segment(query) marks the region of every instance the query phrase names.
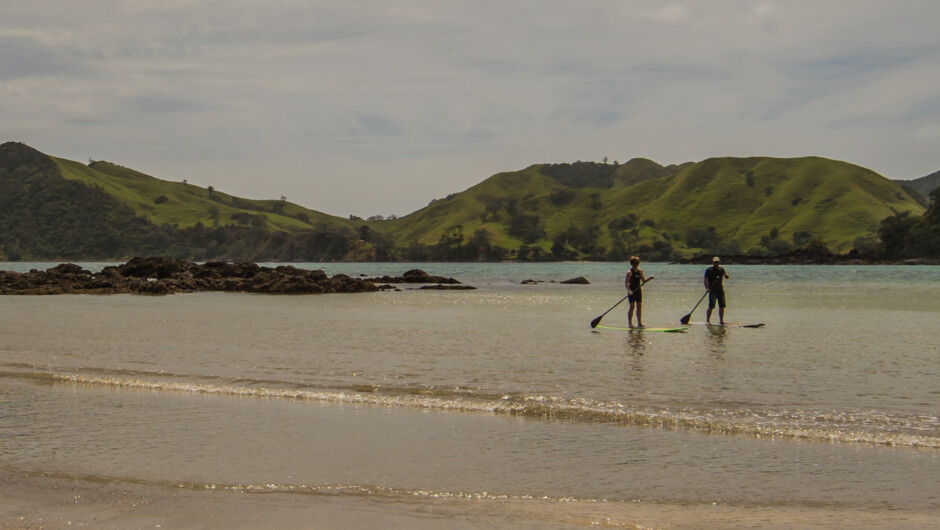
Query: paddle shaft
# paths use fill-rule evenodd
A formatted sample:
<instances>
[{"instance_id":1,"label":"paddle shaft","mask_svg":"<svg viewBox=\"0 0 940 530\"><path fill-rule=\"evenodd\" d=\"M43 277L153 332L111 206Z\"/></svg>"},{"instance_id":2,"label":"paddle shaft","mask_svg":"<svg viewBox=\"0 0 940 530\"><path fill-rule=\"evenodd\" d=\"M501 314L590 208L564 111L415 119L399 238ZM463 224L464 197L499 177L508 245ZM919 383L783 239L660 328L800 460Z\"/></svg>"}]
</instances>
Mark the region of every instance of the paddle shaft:
<instances>
[{"instance_id":1,"label":"paddle shaft","mask_svg":"<svg viewBox=\"0 0 940 530\"><path fill-rule=\"evenodd\" d=\"M709 288L703 295L690 312L690 313L684 316L680 320L680 324L688 324L690 320L692 315L697 308L705 298L710 292L713 287L717 284L718 280L716 279L710 284Z\"/></svg>"},{"instance_id":2,"label":"paddle shaft","mask_svg":"<svg viewBox=\"0 0 940 530\"><path fill-rule=\"evenodd\" d=\"M627 299L630 295L629 294L625 296L610 308L601 315L593 320L591 323L591 328L596 328L602 319L607 314ZM651 280L649 279L642 282L640 288Z\"/></svg>"}]
</instances>

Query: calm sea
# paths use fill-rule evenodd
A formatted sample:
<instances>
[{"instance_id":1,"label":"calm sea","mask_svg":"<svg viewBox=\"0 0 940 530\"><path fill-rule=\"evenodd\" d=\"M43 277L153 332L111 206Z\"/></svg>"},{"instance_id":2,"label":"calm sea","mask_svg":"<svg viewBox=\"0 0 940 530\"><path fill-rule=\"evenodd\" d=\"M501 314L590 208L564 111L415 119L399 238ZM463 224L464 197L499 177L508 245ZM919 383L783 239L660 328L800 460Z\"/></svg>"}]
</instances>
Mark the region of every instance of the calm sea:
<instances>
[{"instance_id":1,"label":"calm sea","mask_svg":"<svg viewBox=\"0 0 940 530\"><path fill-rule=\"evenodd\" d=\"M589 323L623 297L623 264L376 264L332 263L301 265L354 276L398 275L413 267L478 287L472 291L401 291L360 294L292 296L209 293L162 296L5 296L0 306L0 470L150 485L154 488L228 489L247 493L364 496L404 506L439 498L489 504L497 512L528 506L549 522L573 521L564 514L588 503L612 525L629 523L629 507L639 503L673 509L721 506L730 509L828 510L843 514L914 513L940 518L940 266L727 266L728 322L766 323L759 329L694 326L679 334L590 329ZM704 267L645 263L644 272L657 278L645 287L644 322L649 326L675 326L702 296ZM604 325L626 325L626 303L604 316ZM55 265L19 263L0 267L22 271ZM561 284L576 275L588 278L590 285ZM704 321L704 302L691 320ZM440 526L460 528L460 520Z\"/></svg>"}]
</instances>

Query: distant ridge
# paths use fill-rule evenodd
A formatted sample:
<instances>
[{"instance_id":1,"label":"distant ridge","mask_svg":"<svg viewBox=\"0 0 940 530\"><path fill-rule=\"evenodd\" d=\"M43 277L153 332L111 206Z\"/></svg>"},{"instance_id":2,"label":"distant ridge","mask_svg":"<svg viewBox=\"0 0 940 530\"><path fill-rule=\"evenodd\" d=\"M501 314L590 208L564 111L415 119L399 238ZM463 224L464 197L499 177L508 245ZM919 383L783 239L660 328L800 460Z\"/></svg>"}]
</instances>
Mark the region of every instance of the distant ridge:
<instances>
[{"instance_id":1,"label":"distant ridge","mask_svg":"<svg viewBox=\"0 0 940 530\"><path fill-rule=\"evenodd\" d=\"M922 215L924 207L899 185L867 169L849 163L814 157L788 159L719 157L668 168L639 158L622 166L583 162L567 165L535 165L520 171L499 173L477 185L387 224L386 231L400 243L413 240L431 246L443 238L456 236L457 229L468 238L483 229L495 244L511 249L526 245L543 253L574 259L601 255L621 259L630 253L643 253L647 259L672 259L711 250L734 254L771 255L785 253L815 240L836 252L849 252L860 238L875 239L880 220L900 212Z\"/></svg>"},{"instance_id":2,"label":"distant ridge","mask_svg":"<svg viewBox=\"0 0 940 530\"><path fill-rule=\"evenodd\" d=\"M94 161L87 164L48 156L22 143L8 142L0 145L0 259L125 259L139 255L195 260L226 259L281 261L310 260L538 260L561 259L623 260L635 253L647 261L674 261L712 253L760 257L786 254L805 247L839 253L876 251L881 221L896 215L920 216L926 210L918 192L854 164L822 158L719 157L667 166L640 157L620 163L576 162L569 164L536 164L521 170L498 173L461 192L452 194L400 218L339 218L280 199L242 199L213 188L163 180L110 162ZM937 174L907 184L929 186Z\"/></svg>"},{"instance_id":3,"label":"distant ridge","mask_svg":"<svg viewBox=\"0 0 940 530\"><path fill-rule=\"evenodd\" d=\"M929 175L916 179L908 181L904 180L896 180L894 181L903 186L907 186L914 190L918 193L926 200L935 189L940 188L940 170Z\"/></svg>"},{"instance_id":4,"label":"distant ridge","mask_svg":"<svg viewBox=\"0 0 940 530\"><path fill-rule=\"evenodd\" d=\"M623 164L615 163L611 164L592 162L576 162L572 164L547 164L535 166L540 173L567 187L574 188L591 188L606 189L627 187L650 179L663 177L675 173L679 168L670 169L648 159L634 158Z\"/></svg>"}]
</instances>

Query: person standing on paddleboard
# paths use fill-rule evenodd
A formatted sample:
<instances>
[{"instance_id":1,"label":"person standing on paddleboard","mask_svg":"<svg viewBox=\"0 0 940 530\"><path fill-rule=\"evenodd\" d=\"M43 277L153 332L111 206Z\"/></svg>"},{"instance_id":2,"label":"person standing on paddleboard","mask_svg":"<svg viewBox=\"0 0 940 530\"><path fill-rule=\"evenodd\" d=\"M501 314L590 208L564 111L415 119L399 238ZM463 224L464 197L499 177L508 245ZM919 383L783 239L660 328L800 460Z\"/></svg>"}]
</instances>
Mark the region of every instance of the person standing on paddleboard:
<instances>
[{"instance_id":1,"label":"person standing on paddleboard","mask_svg":"<svg viewBox=\"0 0 940 530\"><path fill-rule=\"evenodd\" d=\"M725 324L724 318L726 303L725 293L723 287L723 279L731 277L721 265L719 257L714 257L712 261L712 266L706 269L704 277L704 284L709 297L708 307L706 315L706 322L710 324L710 319L717 302L719 309L719 317L721 326Z\"/></svg>"},{"instance_id":2,"label":"person standing on paddleboard","mask_svg":"<svg viewBox=\"0 0 940 530\"><path fill-rule=\"evenodd\" d=\"M629 303L628 316L628 326L633 329L633 317L635 311L636 313L637 327L644 327L642 323L642 285L648 281L654 279L655 276L645 277L643 271L639 269L640 259L633 255L629 260L631 267L626 274L625 283L627 291Z\"/></svg>"}]
</instances>

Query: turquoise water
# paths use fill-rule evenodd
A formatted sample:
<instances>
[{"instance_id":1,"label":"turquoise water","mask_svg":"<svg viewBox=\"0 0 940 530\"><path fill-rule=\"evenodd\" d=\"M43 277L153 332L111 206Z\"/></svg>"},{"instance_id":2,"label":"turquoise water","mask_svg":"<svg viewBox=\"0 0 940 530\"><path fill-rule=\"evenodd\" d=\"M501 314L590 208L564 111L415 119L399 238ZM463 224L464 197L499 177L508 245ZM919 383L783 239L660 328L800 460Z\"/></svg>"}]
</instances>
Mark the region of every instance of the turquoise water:
<instances>
[{"instance_id":1,"label":"turquoise water","mask_svg":"<svg viewBox=\"0 0 940 530\"><path fill-rule=\"evenodd\" d=\"M591 329L588 323L623 297L623 265L601 263L501 264L380 264L334 263L302 265L354 276L398 275L413 267L477 286L475 291L402 291L350 295L272 296L225 293L182 294L163 297L111 296L3 297L0 301L0 415L0 469L176 486L379 496L400 502L429 497L512 503L530 499L655 503L690 508L718 505L744 510L763 505L788 509L940 513L940 330L940 268L923 266L727 266L728 321L766 323L758 330L691 325L687 332L650 334ZM645 287L645 324L674 327L701 297L704 267L647 263L642 269L657 278ZM623 305L603 318L604 325L621 326L627 322ZM563 285L560 281L584 275L591 285ZM5 267L26 270L54 265L17 263ZM704 321L703 305L691 320ZM107 264L84 264L93 271Z\"/></svg>"}]
</instances>

